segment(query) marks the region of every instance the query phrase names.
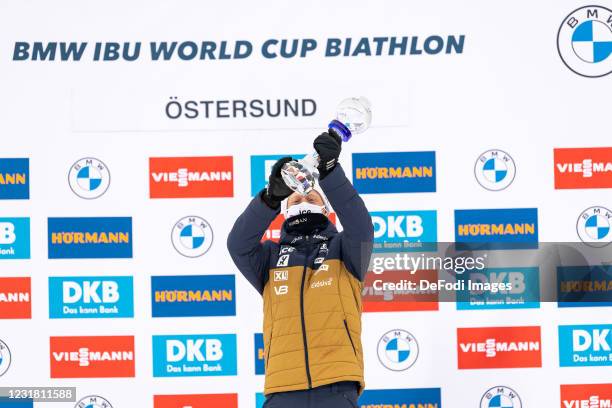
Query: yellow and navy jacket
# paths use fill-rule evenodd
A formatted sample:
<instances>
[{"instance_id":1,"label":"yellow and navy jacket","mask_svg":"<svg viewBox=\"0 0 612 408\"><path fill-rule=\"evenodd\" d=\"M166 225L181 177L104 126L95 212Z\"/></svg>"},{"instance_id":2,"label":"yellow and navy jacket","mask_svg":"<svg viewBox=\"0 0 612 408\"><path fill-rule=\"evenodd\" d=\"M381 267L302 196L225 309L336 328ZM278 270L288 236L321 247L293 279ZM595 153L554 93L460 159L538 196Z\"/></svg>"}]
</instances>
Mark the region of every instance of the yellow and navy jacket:
<instances>
[{"instance_id":1,"label":"yellow and navy jacket","mask_svg":"<svg viewBox=\"0 0 612 408\"><path fill-rule=\"evenodd\" d=\"M365 205L345 175L339 164L320 184L343 226L343 231L339 233L333 224L326 220L319 228L307 234L295 232L284 222L279 243L270 241L260 242L262 235L279 212L268 207L259 196L255 197L236 221L229 235L227 245L232 258L239 270L262 295L264 316L265 394L297 390L304 390L341 381L357 381L360 385L360 392L364 389L363 352L361 342L361 293L372 250L373 232L371 218Z\"/></svg>"}]
</instances>

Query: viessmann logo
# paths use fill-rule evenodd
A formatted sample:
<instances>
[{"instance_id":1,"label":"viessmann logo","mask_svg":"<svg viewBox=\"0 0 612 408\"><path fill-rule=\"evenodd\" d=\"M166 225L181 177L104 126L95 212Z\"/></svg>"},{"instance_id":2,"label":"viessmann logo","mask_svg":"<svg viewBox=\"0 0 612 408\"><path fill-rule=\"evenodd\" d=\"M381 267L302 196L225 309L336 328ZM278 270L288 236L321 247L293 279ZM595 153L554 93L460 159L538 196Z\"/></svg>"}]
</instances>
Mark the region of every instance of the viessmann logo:
<instances>
[{"instance_id":1,"label":"viessmann logo","mask_svg":"<svg viewBox=\"0 0 612 408\"><path fill-rule=\"evenodd\" d=\"M132 258L132 221L131 217L97 217L93 218L48 218L48 255L50 259L63 258Z\"/></svg>"},{"instance_id":2,"label":"viessmann logo","mask_svg":"<svg viewBox=\"0 0 612 408\"><path fill-rule=\"evenodd\" d=\"M536 367L541 367L541 339L539 326L526 326L522 327L496 327L474 328L457 328L457 335L458 369L499 368Z\"/></svg>"},{"instance_id":3,"label":"viessmann logo","mask_svg":"<svg viewBox=\"0 0 612 408\"><path fill-rule=\"evenodd\" d=\"M233 197L233 156L222 156L212 157L156 157L149 159L150 175L149 183L150 189L150 198L190 198L213 197Z\"/></svg>"},{"instance_id":4,"label":"viessmann logo","mask_svg":"<svg viewBox=\"0 0 612 408\"><path fill-rule=\"evenodd\" d=\"M2 277L0 280L0 319L31 319L31 277Z\"/></svg>"},{"instance_id":5,"label":"viessmann logo","mask_svg":"<svg viewBox=\"0 0 612 408\"><path fill-rule=\"evenodd\" d=\"M560 148L554 149L554 163L555 189L577 189L600 188L612 188L612 147L598 147L596 148Z\"/></svg>"},{"instance_id":6,"label":"viessmann logo","mask_svg":"<svg viewBox=\"0 0 612 408\"><path fill-rule=\"evenodd\" d=\"M608 384L573 384L561 385L560 389L561 395L561 408L612 408L612 383Z\"/></svg>"},{"instance_id":7,"label":"viessmann logo","mask_svg":"<svg viewBox=\"0 0 612 408\"><path fill-rule=\"evenodd\" d=\"M50 337L50 358L51 378L94 378L117 377L135 377L135 363L134 336L88 336L86 337Z\"/></svg>"}]
</instances>

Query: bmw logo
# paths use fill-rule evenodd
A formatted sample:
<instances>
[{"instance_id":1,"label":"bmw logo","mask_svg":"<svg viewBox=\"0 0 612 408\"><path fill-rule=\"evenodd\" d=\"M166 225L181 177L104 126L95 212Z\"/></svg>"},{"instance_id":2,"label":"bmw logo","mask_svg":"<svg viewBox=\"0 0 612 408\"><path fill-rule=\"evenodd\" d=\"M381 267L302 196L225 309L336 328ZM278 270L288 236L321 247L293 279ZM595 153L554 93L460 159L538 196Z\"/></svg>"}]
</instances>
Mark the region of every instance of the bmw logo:
<instances>
[{"instance_id":1,"label":"bmw logo","mask_svg":"<svg viewBox=\"0 0 612 408\"><path fill-rule=\"evenodd\" d=\"M509 387L501 386L497 386L488 390L483 396L480 402L480 408L522 408L522 403L520 398L516 392Z\"/></svg>"},{"instance_id":2,"label":"bmw logo","mask_svg":"<svg viewBox=\"0 0 612 408\"><path fill-rule=\"evenodd\" d=\"M592 247L600 248L605 246L612 242L612 233L611 229L612 225L612 212L604 207L598 206L594 206L583 211L580 215L577 222L577 232L581 240L586 244Z\"/></svg>"},{"instance_id":3,"label":"bmw logo","mask_svg":"<svg viewBox=\"0 0 612 408\"><path fill-rule=\"evenodd\" d=\"M109 401L99 396L91 395L83 398L79 400L75 406L75 408L113 408Z\"/></svg>"},{"instance_id":4,"label":"bmw logo","mask_svg":"<svg viewBox=\"0 0 612 408\"><path fill-rule=\"evenodd\" d=\"M110 184L110 173L106 165L98 159L92 158L84 158L79 160L71 166L68 177L70 187L75 194L80 197L86 199L94 199L99 197L105 193Z\"/></svg>"},{"instance_id":5,"label":"bmw logo","mask_svg":"<svg viewBox=\"0 0 612 408\"><path fill-rule=\"evenodd\" d=\"M213 240L213 232L209 223L201 217L195 216L188 216L179 220L174 226L172 230L172 243L174 247L181 255L192 258L198 257L204 255L211 247Z\"/></svg>"},{"instance_id":6,"label":"bmw logo","mask_svg":"<svg viewBox=\"0 0 612 408\"><path fill-rule=\"evenodd\" d=\"M418 344L414 336L405 330L397 329L385 333L378 342L378 357L381 364L391 371L402 371L408 369L416 362L419 351Z\"/></svg>"},{"instance_id":7,"label":"bmw logo","mask_svg":"<svg viewBox=\"0 0 612 408\"><path fill-rule=\"evenodd\" d=\"M515 163L511 156L504 151L493 149L485 152L480 155L476 161L474 170L477 181L485 189L493 191L499 191L505 189L513 182L516 172L516 168Z\"/></svg>"},{"instance_id":8,"label":"bmw logo","mask_svg":"<svg viewBox=\"0 0 612 408\"><path fill-rule=\"evenodd\" d=\"M558 52L565 65L576 74L587 77L602 77L612 72L612 23L612 10L605 7L592 5L579 8L570 13L562 22L558 32L557 41Z\"/></svg>"},{"instance_id":9,"label":"bmw logo","mask_svg":"<svg viewBox=\"0 0 612 408\"><path fill-rule=\"evenodd\" d=\"M10 350L6 344L1 339L0 341L0 376L4 375L8 370L10 366L11 362L11 354Z\"/></svg>"}]
</instances>

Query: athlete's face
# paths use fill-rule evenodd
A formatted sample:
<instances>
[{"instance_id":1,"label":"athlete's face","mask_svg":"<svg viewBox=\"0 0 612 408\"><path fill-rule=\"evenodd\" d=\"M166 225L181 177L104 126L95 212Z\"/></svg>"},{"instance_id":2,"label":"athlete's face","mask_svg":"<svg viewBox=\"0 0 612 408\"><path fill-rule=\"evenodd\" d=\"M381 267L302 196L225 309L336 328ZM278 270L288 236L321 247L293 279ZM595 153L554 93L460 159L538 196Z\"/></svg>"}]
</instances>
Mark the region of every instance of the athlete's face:
<instances>
[{"instance_id":1,"label":"athlete's face","mask_svg":"<svg viewBox=\"0 0 612 408\"><path fill-rule=\"evenodd\" d=\"M287 208L290 208L291 206L305 202L318 206L322 207L326 206L320 194L316 190L312 190L305 196L295 192L291 194L288 198L287 203ZM324 207L323 214L327 216L328 212Z\"/></svg>"}]
</instances>

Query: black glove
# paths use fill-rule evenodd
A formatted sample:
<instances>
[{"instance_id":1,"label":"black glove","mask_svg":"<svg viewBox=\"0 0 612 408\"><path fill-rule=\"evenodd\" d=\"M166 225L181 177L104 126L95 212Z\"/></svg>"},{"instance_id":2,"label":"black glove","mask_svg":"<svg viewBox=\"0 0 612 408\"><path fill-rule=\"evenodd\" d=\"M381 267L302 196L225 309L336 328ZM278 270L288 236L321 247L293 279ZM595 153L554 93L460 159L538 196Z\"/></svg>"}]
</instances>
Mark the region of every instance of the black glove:
<instances>
[{"instance_id":1,"label":"black glove","mask_svg":"<svg viewBox=\"0 0 612 408\"><path fill-rule=\"evenodd\" d=\"M318 168L319 174L319 179L322 180L334 169L339 157L341 150L341 138L334 132L330 130L329 132L324 132L315 139L313 145L319 156L320 160Z\"/></svg>"},{"instance_id":2,"label":"black glove","mask_svg":"<svg viewBox=\"0 0 612 408\"><path fill-rule=\"evenodd\" d=\"M269 178L269 182L266 188L261 193L261 197L268 207L272 209L279 209L281 202L293 192L285 183L281 175L281 169L284 164L293 160L291 157L283 157L276 162L272 168Z\"/></svg>"}]
</instances>

